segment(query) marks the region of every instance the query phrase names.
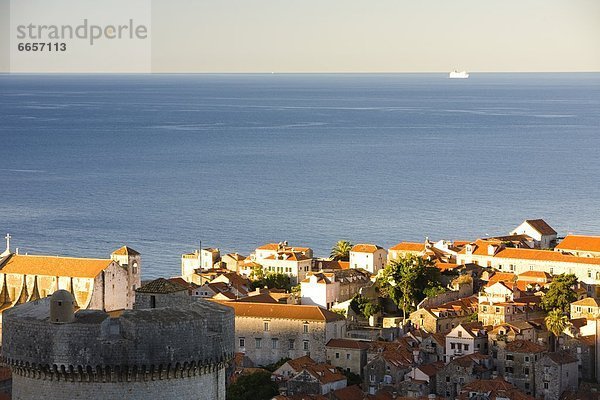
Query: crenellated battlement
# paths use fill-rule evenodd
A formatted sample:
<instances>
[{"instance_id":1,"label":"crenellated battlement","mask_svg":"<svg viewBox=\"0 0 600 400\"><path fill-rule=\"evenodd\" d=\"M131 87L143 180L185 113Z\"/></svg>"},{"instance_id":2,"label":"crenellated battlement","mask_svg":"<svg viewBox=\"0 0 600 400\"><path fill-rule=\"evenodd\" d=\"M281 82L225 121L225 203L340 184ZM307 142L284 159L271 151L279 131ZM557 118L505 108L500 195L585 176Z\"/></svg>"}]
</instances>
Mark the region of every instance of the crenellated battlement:
<instances>
[{"instance_id":1,"label":"crenellated battlement","mask_svg":"<svg viewBox=\"0 0 600 400\"><path fill-rule=\"evenodd\" d=\"M216 362L205 360L188 362L163 365L121 366L85 366L79 365L75 366L30 364L8 359L2 360L6 365L11 367L13 374L28 378L54 381L106 383L115 382L146 382L160 380L180 379L215 373L224 368L230 360L233 355Z\"/></svg>"},{"instance_id":2,"label":"crenellated battlement","mask_svg":"<svg viewBox=\"0 0 600 400\"><path fill-rule=\"evenodd\" d=\"M65 290L55 292L51 297L19 305L3 312L2 362L12 369L13 377L13 399L18 400L37 398L42 394L46 400L62 400L66 398L84 398L88 400L99 400L109 398L125 398L137 400L179 398L184 399L225 400L225 368L234 355L234 314L232 308L205 301L176 301L172 307L134 309L110 314L100 310L75 310L73 295Z\"/></svg>"}]
</instances>

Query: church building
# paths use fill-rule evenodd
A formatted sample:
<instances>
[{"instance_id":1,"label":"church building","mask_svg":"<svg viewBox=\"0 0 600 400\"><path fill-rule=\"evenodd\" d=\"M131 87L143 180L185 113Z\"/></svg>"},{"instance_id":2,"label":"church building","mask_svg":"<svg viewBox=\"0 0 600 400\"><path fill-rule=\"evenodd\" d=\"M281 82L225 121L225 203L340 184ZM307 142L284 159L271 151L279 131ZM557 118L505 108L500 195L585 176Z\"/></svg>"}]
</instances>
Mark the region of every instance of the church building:
<instances>
[{"instance_id":1,"label":"church building","mask_svg":"<svg viewBox=\"0 0 600 400\"><path fill-rule=\"evenodd\" d=\"M71 293L75 299L75 308L80 309L99 309L107 312L132 308L135 298L135 290L141 286L140 274L141 257L138 252L126 246L117 249L106 259L83 258L19 254L17 250L14 254L10 248L10 235L6 235L7 249L0 255L0 318L3 311L16 305L46 297L58 290L63 289Z\"/></svg>"}]
</instances>

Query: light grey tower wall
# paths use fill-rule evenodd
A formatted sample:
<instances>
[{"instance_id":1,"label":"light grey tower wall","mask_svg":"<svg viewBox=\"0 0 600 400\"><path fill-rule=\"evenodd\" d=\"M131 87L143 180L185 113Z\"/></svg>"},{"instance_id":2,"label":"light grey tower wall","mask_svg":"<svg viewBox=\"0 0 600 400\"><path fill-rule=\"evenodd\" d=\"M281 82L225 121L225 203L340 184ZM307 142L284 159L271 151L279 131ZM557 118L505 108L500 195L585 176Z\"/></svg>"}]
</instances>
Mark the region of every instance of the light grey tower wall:
<instances>
[{"instance_id":1,"label":"light grey tower wall","mask_svg":"<svg viewBox=\"0 0 600 400\"><path fill-rule=\"evenodd\" d=\"M13 371L13 400L39 398L53 400L79 398L90 400L113 398L141 399L176 399L225 400L225 368L234 351L234 314L231 308L204 301L197 301L177 307L125 311L118 318L111 318L106 312L95 310L79 310L71 323L51 323L49 316L51 299L47 298L18 306L6 311L3 316L2 359Z\"/></svg>"}]
</instances>

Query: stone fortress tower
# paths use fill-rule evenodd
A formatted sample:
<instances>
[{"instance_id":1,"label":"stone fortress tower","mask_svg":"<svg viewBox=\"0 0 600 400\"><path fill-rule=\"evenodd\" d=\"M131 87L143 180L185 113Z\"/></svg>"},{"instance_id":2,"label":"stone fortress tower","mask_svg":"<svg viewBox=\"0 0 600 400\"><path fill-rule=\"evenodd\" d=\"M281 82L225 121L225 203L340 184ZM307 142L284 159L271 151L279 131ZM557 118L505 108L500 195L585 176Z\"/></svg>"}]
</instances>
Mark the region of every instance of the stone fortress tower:
<instances>
[{"instance_id":1,"label":"stone fortress tower","mask_svg":"<svg viewBox=\"0 0 600 400\"><path fill-rule=\"evenodd\" d=\"M67 290L59 290L50 297L20 305L5 312L2 342L3 360L13 371L13 400L40 398L55 400L78 398L89 400L102 399L178 399L225 400L225 369L234 352L234 314L231 308L204 301L183 302L171 307L125 310L118 317L99 310L80 310L74 313L74 298Z\"/></svg>"}]
</instances>

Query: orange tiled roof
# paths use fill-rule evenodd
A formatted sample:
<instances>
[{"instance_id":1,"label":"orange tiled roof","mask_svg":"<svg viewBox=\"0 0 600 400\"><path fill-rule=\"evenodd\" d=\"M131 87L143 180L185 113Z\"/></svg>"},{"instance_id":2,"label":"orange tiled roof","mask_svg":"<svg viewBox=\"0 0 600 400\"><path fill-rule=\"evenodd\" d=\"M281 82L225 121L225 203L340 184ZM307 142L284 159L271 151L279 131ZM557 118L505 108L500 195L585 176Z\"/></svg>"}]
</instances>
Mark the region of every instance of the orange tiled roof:
<instances>
[{"instance_id":1,"label":"orange tiled roof","mask_svg":"<svg viewBox=\"0 0 600 400\"><path fill-rule=\"evenodd\" d=\"M421 252L425 250L425 246L424 243L410 242L401 242L390 248L389 250L404 251L406 251Z\"/></svg>"},{"instance_id":2,"label":"orange tiled roof","mask_svg":"<svg viewBox=\"0 0 600 400\"><path fill-rule=\"evenodd\" d=\"M364 349L368 349L370 346L369 342L357 340L347 339L330 339L326 346L326 347L343 348Z\"/></svg>"},{"instance_id":3,"label":"orange tiled roof","mask_svg":"<svg viewBox=\"0 0 600 400\"><path fill-rule=\"evenodd\" d=\"M459 267L459 265L455 263L447 263L436 260L435 263L436 268L438 268L441 272L450 271L455 269Z\"/></svg>"},{"instance_id":4,"label":"orange tiled roof","mask_svg":"<svg viewBox=\"0 0 600 400\"><path fill-rule=\"evenodd\" d=\"M494 283L499 282L514 282L517 280L517 276L515 274L511 273L496 272L489 278L488 282L488 286Z\"/></svg>"},{"instance_id":5,"label":"orange tiled roof","mask_svg":"<svg viewBox=\"0 0 600 400\"><path fill-rule=\"evenodd\" d=\"M572 305L590 307L600 307L598 301L593 298L589 297L571 303Z\"/></svg>"},{"instance_id":6,"label":"orange tiled roof","mask_svg":"<svg viewBox=\"0 0 600 400\"><path fill-rule=\"evenodd\" d=\"M358 385L347 386L347 387L335 390L332 393L334 400L363 400L367 398L365 394L362 390Z\"/></svg>"},{"instance_id":7,"label":"orange tiled roof","mask_svg":"<svg viewBox=\"0 0 600 400\"><path fill-rule=\"evenodd\" d=\"M569 353L564 351L548 353L545 355L550 359L557 364L565 364L576 363L577 359L571 355Z\"/></svg>"},{"instance_id":8,"label":"orange tiled roof","mask_svg":"<svg viewBox=\"0 0 600 400\"><path fill-rule=\"evenodd\" d=\"M528 340L517 340L506 343L506 351L512 352L523 353L540 353L548 350L543 346Z\"/></svg>"},{"instance_id":9,"label":"orange tiled roof","mask_svg":"<svg viewBox=\"0 0 600 400\"><path fill-rule=\"evenodd\" d=\"M553 229L553 228L542 219L536 219L532 220L528 220L524 221L526 222L537 231L542 234L545 235L553 235L558 233Z\"/></svg>"},{"instance_id":10,"label":"orange tiled roof","mask_svg":"<svg viewBox=\"0 0 600 400\"><path fill-rule=\"evenodd\" d=\"M377 245L371 244L357 244L352 247L351 251L353 252L368 253L373 253L379 250L383 249L383 248Z\"/></svg>"},{"instance_id":11,"label":"orange tiled roof","mask_svg":"<svg viewBox=\"0 0 600 400\"><path fill-rule=\"evenodd\" d=\"M305 355L297 358L296 359L288 360L287 363L291 368L298 372L303 368L308 365L312 365L316 364L316 360L315 362L311 357Z\"/></svg>"},{"instance_id":12,"label":"orange tiled roof","mask_svg":"<svg viewBox=\"0 0 600 400\"><path fill-rule=\"evenodd\" d=\"M269 250L276 251L280 249L280 245L277 243L268 243L257 248L257 250ZM284 251L285 250L289 250L299 252L303 252L308 251L311 249L308 247L286 246L283 246Z\"/></svg>"},{"instance_id":13,"label":"orange tiled roof","mask_svg":"<svg viewBox=\"0 0 600 400\"><path fill-rule=\"evenodd\" d=\"M349 261L327 260L317 259L315 263L317 267L318 268L322 270L335 269L341 269L345 270L349 269Z\"/></svg>"},{"instance_id":14,"label":"orange tiled roof","mask_svg":"<svg viewBox=\"0 0 600 400\"><path fill-rule=\"evenodd\" d=\"M554 248L558 250L569 251L569 250L576 251L581 251L600 252L600 236L568 235Z\"/></svg>"},{"instance_id":15,"label":"orange tiled roof","mask_svg":"<svg viewBox=\"0 0 600 400\"><path fill-rule=\"evenodd\" d=\"M75 258L69 257L48 256L26 255L18 255L14 254L9 257L0 268L0 273L9 274L34 275L91 278L95 278L114 261L108 259Z\"/></svg>"},{"instance_id":16,"label":"orange tiled roof","mask_svg":"<svg viewBox=\"0 0 600 400\"><path fill-rule=\"evenodd\" d=\"M264 258L270 260L274 260L278 259L277 256L282 256L287 257L283 260L288 261L299 261L306 260L310 259L310 258L299 252L291 251L279 251L276 255L272 254Z\"/></svg>"},{"instance_id":17,"label":"orange tiled roof","mask_svg":"<svg viewBox=\"0 0 600 400\"><path fill-rule=\"evenodd\" d=\"M136 289L136 292L143 293L150 293L165 294L178 292L183 291L188 291L187 287L180 284L180 283L163 278L158 278L141 286L140 288Z\"/></svg>"},{"instance_id":18,"label":"orange tiled roof","mask_svg":"<svg viewBox=\"0 0 600 400\"><path fill-rule=\"evenodd\" d=\"M338 381L345 380L347 379L346 376L338 372L336 368L328 364L319 363L319 364L306 365L303 369L315 378L322 384L325 384Z\"/></svg>"},{"instance_id":19,"label":"orange tiled roof","mask_svg":"<svg viewBox=\"0 0 600 400\"><path fill-rule=\"evenodd\" d=\"M117 255L131 255L133 256L140 255L140 253L127 246L122 246L122 247L114 251L112 254Z\"/></svg>"},{"instance_id":20,"label":"orange tiled roof","mask_svg":"<svg viewBox=\"0 0 600 400\"><path fill-rule=\"evenodd\" d=\"M311 321L328 322L343 320L343 316L316 306L301 305L266 303L230 302L224 302L223 304L233 308L237 317L265 318L282 319L290 319Z\"/></svg>"},{"instance_id":21,"label":"orange tiled roof","mask_svg":"<svg viewBox=\"0 0 600 400\"><path fill-rule=\"evenodd\" d=\"M549 273L541 271L527 271L518 275L518 280L527 280L527 278L531 278L548 279L546 280L552 279L552 277Z\"/></svg>"},{"instance_id":22,"label":"orange tiled roof","mask_svg":"<svg viewBox=\"0 0 600 400\"><path fill-rule=\"evenodd\" d=\"M532 260L561 262L570 263L591 264L600 265L600 258L586 257L577 257L560 253L560 252L545 250L540 250L516 248L506 248L499 251L496 255L497 258L522 259Z\"/></svg>"}]
</instances>

